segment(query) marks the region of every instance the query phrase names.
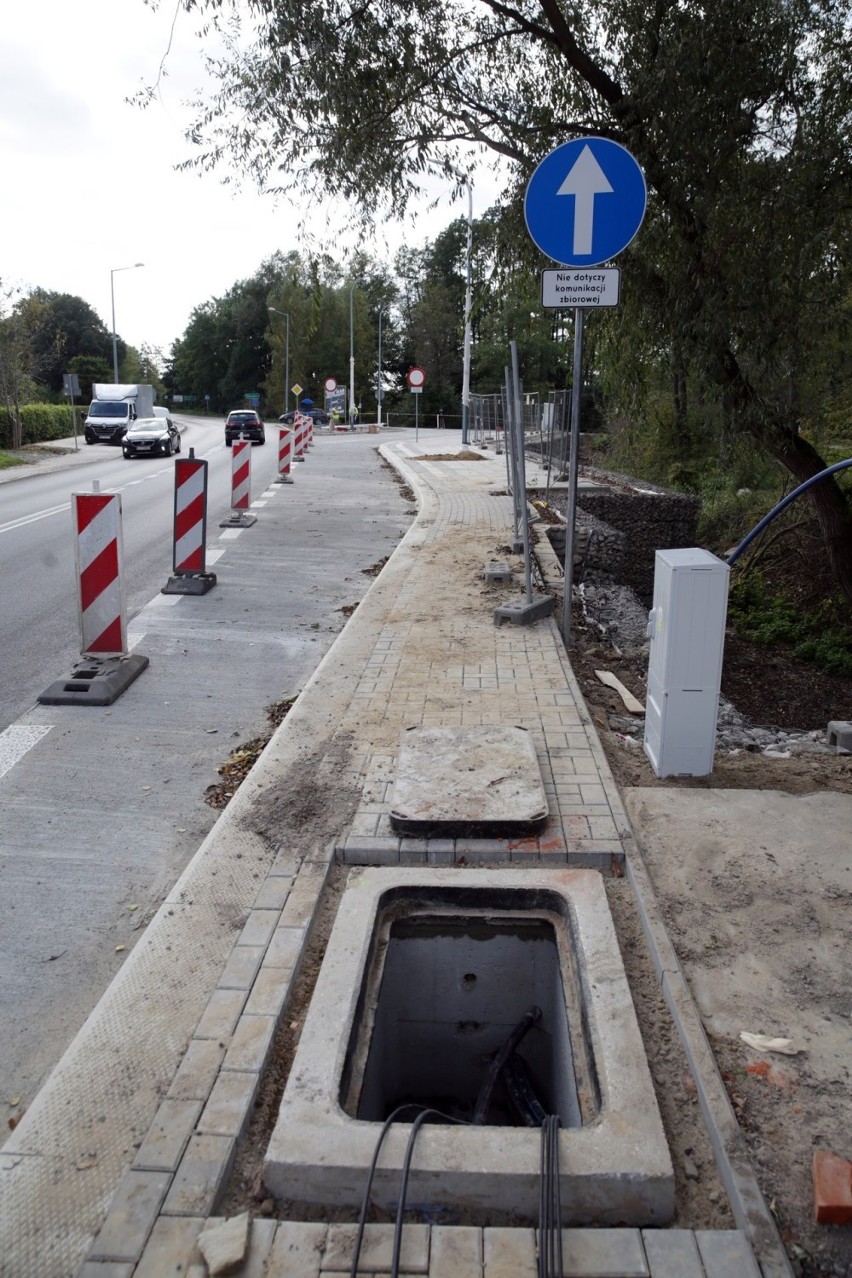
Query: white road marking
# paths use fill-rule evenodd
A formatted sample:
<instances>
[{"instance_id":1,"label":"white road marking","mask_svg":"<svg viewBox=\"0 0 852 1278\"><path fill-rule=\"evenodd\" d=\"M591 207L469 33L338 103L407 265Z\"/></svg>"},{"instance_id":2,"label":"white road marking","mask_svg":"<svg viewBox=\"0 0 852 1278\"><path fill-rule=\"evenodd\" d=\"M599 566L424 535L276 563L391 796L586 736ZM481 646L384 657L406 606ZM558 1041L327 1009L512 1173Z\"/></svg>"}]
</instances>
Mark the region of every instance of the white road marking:
<instances>
[{"instance_id":1,"label":"white road marking","mask_svg":"<svg viewBox=\"0 0 852 1278\"><path fill-rule=\"evenodd\" d=\"M56 514L70 510L70 502L55 507L42 510L9 522L5 524L0 525L0 533L11 531L28 524L33 523Z\"/></svg>"},{"instance_id":2,"label":"white road marking","mask_svg":"<svg viewBox=\"0 0 852 1278\"><path fill-rule=\"evenodd\" d=\"M237 528L233 529L227 529L220 533L220 540L234 540L240 536L243 530L242 528Z\"/></svg>"},{"instance_id":3,"label":"white road marking","mask_svg":"<svg viewBox=\"0 0 852 1278\"><path fill-rule=\"evenodd\" d=\"M145 638L145 631L133 632L129 627L128 631L127 646L128 651L132 651Z\"/></svg>"},{"instance_id":4,"label":"white road marking","mask_svg":"<svg viewBox=\"0 0 852 1278\"><path fill-rule=\"evenodd\" d=\"M52 725L12 725L0 734L0 777L4 776L15 764L51 730Z\"/></svg>"},{"instance_id":5,"label":"white road marking","mask_svg":"<svg viewBox=\"0 0 852 1278\"><path fill-rule=\"evenodd\" d=\"M211 564L216 562L225 554L225 547L216 547L206 549L205 560L206 564Z\"/></svg>"}]
</instances>

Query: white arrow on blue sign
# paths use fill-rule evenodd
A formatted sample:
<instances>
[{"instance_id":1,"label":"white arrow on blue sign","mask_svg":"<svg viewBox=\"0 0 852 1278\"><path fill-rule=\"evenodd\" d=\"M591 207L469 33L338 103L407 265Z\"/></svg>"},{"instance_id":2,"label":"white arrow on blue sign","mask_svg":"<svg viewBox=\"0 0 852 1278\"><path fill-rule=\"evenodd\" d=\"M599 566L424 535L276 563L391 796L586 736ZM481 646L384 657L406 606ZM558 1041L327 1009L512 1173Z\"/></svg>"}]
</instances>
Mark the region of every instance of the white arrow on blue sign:
<instances>
[{"instance_id":1,"label":"white arrow on blue sign","mask_svg":"<svg viewBox=\"0 0 852 1278\"><path fill-rule=\"evenodd\" d=\"M594 266L616 257L634 238L643 220L647 201L647 192L643 173L636 159L620 144L601 137L586 137L567 142L551 152L539 163L528 184L525 199L525 217L530 236L541 251L557 263L573 266Z\"/></svg>"}]
</instances>

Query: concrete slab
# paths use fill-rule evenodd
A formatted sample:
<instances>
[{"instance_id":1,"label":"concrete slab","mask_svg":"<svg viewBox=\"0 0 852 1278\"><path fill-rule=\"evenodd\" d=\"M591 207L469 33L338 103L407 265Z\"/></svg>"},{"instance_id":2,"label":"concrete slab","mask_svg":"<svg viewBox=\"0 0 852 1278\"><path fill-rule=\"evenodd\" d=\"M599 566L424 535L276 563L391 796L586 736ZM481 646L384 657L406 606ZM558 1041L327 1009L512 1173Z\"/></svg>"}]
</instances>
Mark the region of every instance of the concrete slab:
<instances>
[{"instance_id":1,"label":"concrete slab","mask_svg":"<svg viewBox=\"0 0 852 1278\"><path fill-rule=\"evenodd\" d=\"M602 881L598 873L582 870L371 868L353 871L342 900L266 1156L263 1180L275 1196L312 1203L359 1205L382 1123L349 1117L342 1097L353 1067L350 1048L356 1033L365 975L374 956L387 948L375 931L378 913L421 889L444 900L449 892L496 909L497 897L511 913L554 919L562 967L562 988L574 1045L574 1061L591 1060L586 1073L586 1098L598 1101L594 1120L560 1133L561 1191L566 1223L647 1224L670 1220L674 1202L673 1171ZM540 1131L506 1126L426 1126L419 1133L407 1196L411 1204L512 1210L525 1219L536 1220L539 1202ZM386 1137L373 1185L373 1200L389 1211L395 1205L410 1124L397 1124ZM582 989L583 1014L572 1002L572 990ZM442 970L437 981L442 987L455 978ZM455 979L474 985L466 968Z\"/></svg>"},{"instance_id":2,"label":"concrete slab","mask_svg":"<svg viewBox=\"0 0 852 1278\"><path fill-rule=\"evenodd\" d=\"M424 836L451 837L458 835L497 837L532 832L542 828L548 816L548 805L532 735L526 728L493 725L409 728L402 734L397 771L392 794L390 817L393 828L401 833Z\"/></svg>"}]
</instances>

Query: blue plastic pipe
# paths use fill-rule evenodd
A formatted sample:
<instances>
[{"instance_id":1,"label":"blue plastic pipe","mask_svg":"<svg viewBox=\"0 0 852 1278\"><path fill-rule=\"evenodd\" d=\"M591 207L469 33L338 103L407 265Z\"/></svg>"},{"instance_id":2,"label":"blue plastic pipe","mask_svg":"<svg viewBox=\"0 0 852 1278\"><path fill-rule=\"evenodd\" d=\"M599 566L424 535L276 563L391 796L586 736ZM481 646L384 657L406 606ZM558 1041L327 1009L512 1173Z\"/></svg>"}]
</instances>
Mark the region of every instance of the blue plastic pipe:
<instances>
[{"instance_id":1,"label":"blue plastic pipe","mask_svg":"<svg viewBox=\"0 0 852 1278\"><path fill-rule=\"evenodd\" d=\"M762 531L795 500L820 481L835 473L852 466L852 457L832 465L805 481L783 499L752 529L738 546L731 552L726 561L729 566L733 565L740 556Z\"/></svg>"}]
</instances>

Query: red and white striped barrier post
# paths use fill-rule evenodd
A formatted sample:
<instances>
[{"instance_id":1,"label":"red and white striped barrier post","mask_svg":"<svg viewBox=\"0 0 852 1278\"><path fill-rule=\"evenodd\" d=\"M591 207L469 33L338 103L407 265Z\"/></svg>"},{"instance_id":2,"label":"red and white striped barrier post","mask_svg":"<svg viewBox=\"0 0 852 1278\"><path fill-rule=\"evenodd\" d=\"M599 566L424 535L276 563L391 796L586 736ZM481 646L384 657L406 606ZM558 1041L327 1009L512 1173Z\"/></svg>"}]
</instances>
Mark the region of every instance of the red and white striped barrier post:
<instances>
[{"instance_id":1,"label":"red and white striped barrier post","mask_svg":"<svg viewBox=\"0 0 852 1278\"><path fill-rule=\"evenodd\" d=\"M294 414L294 435L293 458L294 462L304 462L305 420L301 413Z\"/></svg>"},{"instance_id":2,"label":"red and white striped barrier post","mask_svg":"<svg viewBox=\"0 0 852 1278\"><path fill-rule=\"evenodd\" d=\"M42 704L72 704L107 705L113 702L149 663L147 656L128 655L126 615L122 570L123 557L121 496L116 493L100 493L95 485L93 493L72 493L71 502L74 532L77 596L82 656L69 677L55 682L38 698Z\"/></svg>"},{"instance_id":3,"label":"red and white striped barrier post","mask_svg":"<svg viewBox=\"0 0 852 1278\"><path fill-rule=\"evenodd\" d=\"M79 615L81 636L81 651L82 655L117 656L127 653L126 613L121 572L123 554L120 494L79 493L72 496L74 520Z\"/></svg>"},{"instance_id":4,"label":"red and white striped barrier post","mask_svg":"<svg viewBox=\"0 0 852 1278\"><path fill-rule=\"evenodd\" d=\"M173 563L174 574L162 590L162 594L204 594L216 584L216 574L206 572L206 530L208 463L194 457L194 449L190 449L188 458L175 460L175 481Z\"/></svg>"},{"instance_id":5,"label":"red and white striped barrier post","mask_svg":"<svg viewBox=\"0 0 852 1278\"><path fill-rule=\"evenodd\" d=\"M289 427L279 426L278 476L276 482L283 483L293 483L291 472L291 465L293 438L293 432Z\"/></svg>"},{"instance_id":6,"label":"red and white striped barrier post","mask_svg":"<svg viewBox=\"0 0 852 1278\"><path fill-rule=\"evenodd\" d=\"M234 440L232 446L232 480L231 503L232 515L228 520L220 523L220 527L249 527L257 521L255 516L248 513L251 499L251 442L247 440Z\"/></svg>"}]
</instances>

